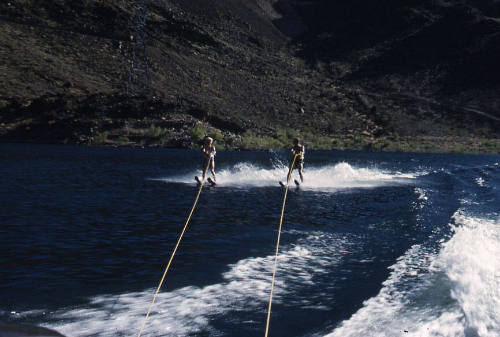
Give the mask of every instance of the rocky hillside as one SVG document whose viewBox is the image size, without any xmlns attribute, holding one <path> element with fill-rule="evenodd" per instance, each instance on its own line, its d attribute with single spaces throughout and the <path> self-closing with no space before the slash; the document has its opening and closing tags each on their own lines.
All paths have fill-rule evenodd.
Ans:
<svg viewBox="0 0 500 337">
<path fill-rule="evenodd" d="M 230 148 L 263 148 L 284 146 L 294 135 L 301 135 L 312 148 L 335 148 L 440 151 L 498 151 L 500 147 L 500 2 L 491 0 L 443 1 L 386 0 L 381 2 L 359 0 L 148 0 L 147 51 L 151 67 L 153 97 L 125 96 L 134 29 L 134 0 L 7 0 L 0 3 L 0 140 L 89 144 L 152 145 L 192 148 L 206 134 L 214 136 L 220 145 Z"/>
</svg>

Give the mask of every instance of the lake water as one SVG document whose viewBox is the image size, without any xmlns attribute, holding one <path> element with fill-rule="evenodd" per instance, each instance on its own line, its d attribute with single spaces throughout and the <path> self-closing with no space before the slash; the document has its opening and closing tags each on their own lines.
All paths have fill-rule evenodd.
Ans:
<svg viewBox="0 0 500 337">
<path fill-rule="evenodd" d="M 299 188 L 291 186 L 286 205 L 269 336 L 390 336 L 500 336 L 500 156 L 377 153 L 308 151 L 305 163 L 305 183 Z M 171 253 L 195 199 L 197 188 L 193 176 L 200 173 L 201 155 L 196 151 L 179 150 L 0 144 L 0 322 L 40 324 L 70 336 L 136 336 Z M 264 336 L 276 241 L 284 190 L 277 183 L 287 177 L 287 152 L 218 152 L 216 159 L 217 186 L 203 189 L 195 212 L 143 332 L 142 336 Z"/>
</svg>

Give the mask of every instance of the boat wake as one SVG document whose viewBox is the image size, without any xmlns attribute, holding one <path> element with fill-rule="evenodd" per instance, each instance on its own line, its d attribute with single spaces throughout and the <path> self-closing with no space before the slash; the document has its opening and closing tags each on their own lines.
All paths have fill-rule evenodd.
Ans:
<svg viewBox="0 0 500 337">
<path fill-rule="evenodd" d="M 326 337 L 382 336 L 403 336 L 420 337 L 453 336 L 459 337 L 482 336 L 497 336 L 500 329 L 500 257 L 500 219 L 486 219 L 468 216 L 461 210 L 454 215 L 453 234 L 450 240 L 433 249 L 419 245 L 415 245 L 391 267 L 392 271 L 378 295 L 364 302 L 364 306 L 349 319 L 343 322 Z"/>
<path fill-rule="evenodd" d="M 360 168 L 354 167 L 347 163 L 343 162 L 335 165 L 322 166 L 318 167 L 307 167 L 304 171 L 304 176 L 305 180 L 301 187 L 313 190 L 324 190 L 358 188 L 370 188 L 382 186 L 412 183 L 413 180 L 423 173 L 413 173 L 391 172 L 382 170 L 375 168 Z M 219 186 L 244 187 L 257 187 L 278 186 L 278 181 L 286 181 L 288 171 L 288 167 L 282 164 L 277 164 L 272 168 L 265 168 L 249 163 L 239 163 L 230 168 L 223 169 L 217 172 L 217 181 Z M 194 183 L 193 177 L 200 172 L 194 172 L 184 175 L 154 179 L 170 183 Z M 298 179 L 298 173 L 296 169 L 292 175 L 292 179 Z"/>
<path fill-rule="evenodd" d="M 207 333 L 212 336 L 222 335 L 214 326 L 214 322 L 235 312 L 239 315 L 250 316 L 249 320 L 239 323 L 260 331 L 265 320 L 265 309 L 269 296 L 274 255 L 262 257 L 249 257 L 229 266 L 229 270 L 222 275 L 224 282 L 201 287 L 187 286 L 171 291 L 160 292 L 147 321 L 143 336 L 185 336 L 198 333 Z M 156 289 L 152 288 L 141 292 L 132 292 L 119 295 L 103 295 L 92 298 L 88 306 L 77 308 L 66 308 L 50 314 L 50 318 L 59 323 L 49 327 L 69 336 L 130 336 L 137 333 Z M 279 255 L 278 279 L 276 279 L 273 303 L 279 304 L 284 302 L 283 297 L 296 291 L 301 287 L 317 287 L 316 278 L 321 275 L 327 273 L 341 263 L 344 257 L 344 253 L 353 243 L 346 236 L 319 232 L 311 233 L 285 248 Z M 310 307 L 325 311 L 329 308 L 316 308 L 320 299 L 326 295 L 319 293 L 317 298 L 311 297 L 292 300 L 287 298 L 286 305 Z"/>
</svg>

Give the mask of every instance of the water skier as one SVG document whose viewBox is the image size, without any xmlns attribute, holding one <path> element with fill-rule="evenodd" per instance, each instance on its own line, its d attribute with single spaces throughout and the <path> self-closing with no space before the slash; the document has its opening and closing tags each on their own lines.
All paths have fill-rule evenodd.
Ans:
<svg viewBox="0 0 500 337">
<path fill-rule="evenodd" d="M 303 169 L 305 150 L 305 146 L 301 144 L 299 138 L 294 138 L 294 145 L 291 150 L 292 155 L 291 162 L 292 160 L 292 163 L 295 156 L 295 161 L 294 165 L 291 169 L 292 173 L 295 168 L 298 168 L 300 178 L 302 183 L 303 183 L 304 180 L 303 175 Z M 299 184 L 298 182 L 295 178 L 295 182 L 298 186 Z"/>
<path fill-rule="evenodd" d="M 204 143 L 201 149 L 204 156 L 203 164 L 202 169 L 203 170 L 202 181 L 204 181 L 206 173 L 206 170 L 210 169 L 213 177 L 213 181 L 210 177 L 207 179 L 210 184 L 214 185 L 216 184 L 215 165 L 214 158 L 216 154 L 216 150 L 213 144 L 213 140 L 211 137 L 207 137 L 204 139 Z M 195 177 L 198 182 L 200 182 L 198 178 Z"/>
</svg>

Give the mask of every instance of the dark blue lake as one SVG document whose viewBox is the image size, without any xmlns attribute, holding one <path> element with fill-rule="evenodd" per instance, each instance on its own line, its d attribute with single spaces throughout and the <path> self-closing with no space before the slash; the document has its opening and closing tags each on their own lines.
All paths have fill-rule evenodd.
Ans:
<svg viewBox="0 0 500 337">
<path fill-rule="evenodd" d="M 378 336 L 500 336 L 500 156 L 308 151 L 305 162 L 305 183 L 298 188 L 290 186 L 284 217 L 269 336 Z M 0 144 L 0 322 L 40 324 L 69 336 L 136 336 L 199 189 L 192 177 L 201 173 L 201 156 L 198 151 L 179 150 Z M 141 336 L 264 336 L 276 241 L 284 190 L 277 182 L 286 179 L 288 152 L 227 152 L 219 151 L 216 158 L 217 187 L 204 187 L 190 223 Z"/>
</svg>

